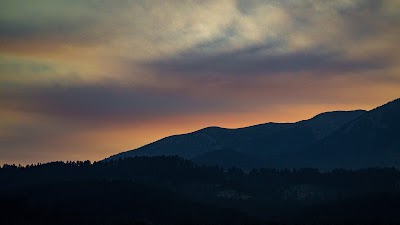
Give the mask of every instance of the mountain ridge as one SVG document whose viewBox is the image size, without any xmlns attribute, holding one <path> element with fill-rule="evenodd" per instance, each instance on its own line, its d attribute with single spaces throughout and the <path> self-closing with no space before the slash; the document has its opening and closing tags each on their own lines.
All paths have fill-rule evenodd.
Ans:
<svg viewBox="0 0 400 225">
<path fill-rule="evenodd" d="M 333 111 L 321 113 L 309 119 L 291 123 L 277 123 L 271 122 L 244 127 L 231 129 L 214 126 L 203 128 L 189 133 L 169 136 L 136 149 L 114 155 L 104 160 L 111 160 L 120 158 L 141 156 L 177 155 L 183 158 L 197 160 L 198 158 L 202 162 L 212 162 L 218 165 L 233 164 L 224 162 L 235 158 L 239 165 L 246 165 L 256 167 L 302 167 L 306 166 L 322 168 L 327 167 L 335 168 L 339 166 L 352 167 L 362 166 L 397 165 L 397 155 L 395 163 L 386 163 L 391 160 L 380 160 L 385 163 L 356 163 L 352 165 L 340 161 L 346 161 L 346 154 L 349 154 L 349 158 L 355 158 L 358 154 L 364 161 L 369 157 L 373 159 L 371 151 L 375 154 L 380 154 L 371 150 L 381 147 L 386 149 L 390 147 L 397 154 L 397 148 L 400 138 L 397 132 L 400 125 L 400 98 L 392 101 L 368 111 L 363 110 L 341 111 Z M 222 153 L 226 150 L 226 161 Z M 382 142 L 388 143 L 389 147 L 385 147 Z M 216 158 L 223 160 L 218 164 Z M 367 153 L 361 152 L 363 147 Z M 330 162 L 331 158 L 338 162 Z M 207 156 L 212 157 L 207 161 Z M 350 138 L 346 133 L 350 132 Z M 385 149 L 380 152 L 387 152 Z"/>
</svg>

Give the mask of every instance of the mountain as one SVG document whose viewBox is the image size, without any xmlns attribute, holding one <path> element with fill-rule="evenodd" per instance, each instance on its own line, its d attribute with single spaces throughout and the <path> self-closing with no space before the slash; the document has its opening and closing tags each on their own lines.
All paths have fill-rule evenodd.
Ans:
<svg viewBox="0 0 400 225">
<path fill-rule="evenodd" d="M 303 152 L 303 158 L 307 158 L 309 166 L 324 168 L 322 167 L 330 168 L 334 167 L 353 168 L 380 166 L 391 166 L 400 167 L 400 98 L 367 112 L 350 123 L 346 124 L 327 137 L 321 140 L 310 148 L 309 151 Z M 296 156 L 292 157 L 292 161 L 297 160 Z"/>
<path fill-rule="evenodd" d="M 353 111 L 338 111 L 322 113 L 310 119 L 292 123 L 269 123 L 234 129 L 229 129 L 217 127 L 209 127 L 191 133 L 167 137 L 145 146 L 109 157 L 107 160 L 129 157 L 142 156 L 177 155 L 204 164 L 214 164 L 222 166 L 237 166 L 247 169 L 258 167 L 275 167 L 280 168 L 285 167 L 354 168 L 374 166 L 399 166 L 400 152 L 400 99 L 391 102 L 370 111 L 359 110 Z"/>
</svg>

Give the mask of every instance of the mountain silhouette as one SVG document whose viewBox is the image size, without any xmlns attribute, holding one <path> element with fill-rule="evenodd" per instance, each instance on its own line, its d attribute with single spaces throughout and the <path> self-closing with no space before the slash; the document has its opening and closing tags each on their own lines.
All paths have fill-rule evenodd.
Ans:
<svg viewBox="0 0 400 225">
<path fill-rule="evenodd" d="M 137 149 L 117 154 L 106 159 L 109 160 L 128 157 L 144 156 L 177 155 L 184 158 L 208 165 L 213 164 L 221 166 L 237 166 L 246 169 L 257 167 L 275 167 L 279 168 L 286 167 L 290 168 L 299 167 L 334 168 L 353 168 L 377 166 L 399 166 L 400 152 L 400 100 L 398 99 L 370 111 L 359 110 L 353 111 L 338 111 L 322 113 L 310 119 L 292 123 L 268 123 L 235 129 L 229 129 L 217 127 L 209 127 L 191 133 L 167 137 Z"/>
<path fill-rule="evenodd" d="M 303 152 L 303 158 L 307 158 L 310 166 L 323 168 L 325 167 L 329 168 L 333 167 L 354 168 L 384 166 L 391 166 L 400 167 L 400 98 L 367 112 L 354 120 L 338 129 L 333 133 L 320 141 L 310 148 L 310 151 Z M 292 157 L 293 162 L 296 157 Z"/>
</svg>

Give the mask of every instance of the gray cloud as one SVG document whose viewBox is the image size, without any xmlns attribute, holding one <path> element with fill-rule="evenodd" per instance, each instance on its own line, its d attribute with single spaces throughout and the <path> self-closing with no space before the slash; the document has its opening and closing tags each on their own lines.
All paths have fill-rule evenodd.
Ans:
<svg viewBox="0 0 400 225">
<path fill-rule="evenodd" d="M 270 75 L 282 73 L 296 73 L 308 71 L 311 72 L 322 72 L 326 71 L 333 72 L 346 72 L 361 71 L 384 68 L 387 64 L 387 60 L 379 58 L 373 58 L 361 60 L 355 59 L 345 59 L 342 54 L 335 52 L 323 52 L 318 49 L 314 49 L 307 51 L 290 53 L 278 55 L 269 55 L 259 54 L 262 52 L 268 51 L 268 47 L 255 46 L 227 53 L 223 53 L 209 56 L 197 55 L 186 52 L 181 57 L 162 59 L 151 62 L 145 65 L 161 73 L 174 74 L 195 74 L 193 75 L 206 74 L 235 75 L 249 76 L 254 75 Z"/>
<path fill-rule="evenodd" d="M 9 109 L 13 109 L 22 112 L 31 112 L 63 119 L 83 121 L 92 121 L 106 123 L 108 119 L 115 121 L 124 120 L 134 122 L 139 122 L 145 119 L 158 118 L 163 116 L 180 115 L 199 113 L 207 113 L 215 111 L 224 111 L 228 103 L 224 104 L 219 101 L 213 101 L 209 99 L 202 99 L 183 92 L 183 90 L 166 90 L 142 87 L 119 87 L 111 85 L 107 86 L 93 86 L 56 87 L 40 88 L 32 88 L 21 91 L 10 90 L 2 93 L 0 96 L 0 102 Z"/>
<path fill-rule="evenodd" d="M 0 21 L 0 38 L 5 39 L 20 39 L 31 40 L 34 38 L 51 39 L 64 37 L 78 36 L 78 33 L 82 33 L 86 29 L 95 24 L 95 22 L 88 18 L 87 19 L 82 18 L 78 21 L 71 22 L 60 20 L 54 20 L 44 21 L 36 24 L 31 21 L 20 21 L 16 22 L 4 21 Z"/>
<path fill-rule="evenodd" d="M 234 19 L 226 26 L 220 27 L 218 35 L 196 43 L 167 57 L 159 57 L 141 64 L 160 74 L 196 75 L 205 74 L 252 76 L 250 75 L 270 75 L 283 73 L 316 72 L 328 72 L 332 75 L 347 72 L 362 72 L 390 67 L 392 54 L 384 51 L 375 52 L 367 50 L 360 56 L 347 57 L 355 50 L 367 49 L 372 41 L 385 42 L 385 34 L 394 32 L 391 28 L 400 25 L 399 17 L 387 12 L 389 0 L 325 1 L 321 0 L 313 1 L 309 0 L 295 1 L 264 1 L 260 0 L 248 1 L 237 0 L 236 5 L 239 18 Z M 245 30 L 249 27 L 254 27 L 254 29 Z M 283 12 L 276 13 L 279 8 Z M 263 9 L 266 5 L 270 8 Z M 388 45 L 396 45 L 389 42 Z"/>
</svg>

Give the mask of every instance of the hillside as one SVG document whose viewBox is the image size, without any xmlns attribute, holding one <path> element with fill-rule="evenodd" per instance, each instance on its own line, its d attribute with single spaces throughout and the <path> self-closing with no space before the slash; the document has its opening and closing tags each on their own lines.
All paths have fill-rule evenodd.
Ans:
<svg viewBox="0 0 400 225">
<path fill-rule="evenodd" d="M 400 100 L 398 99 L 369 111 L 360 110 L 352 111 L 339 111 L 322 113 L 310 119 L 292 123 L 268 123 L 235 129 L 229 129 L 217 127 L 209 127 L 191 133 L 167 137 L 142 147 L 112 156 L 106 160 L 138 156 L 148 156 L 175 155 L 201 163 L 224 166 L 239 166 L 245 169 L 250 169 L 256 167 L 274 167 L 279 168 L 286 167 L 290 168 L 305 167 L 328 168 L 358 168 L 376 166 L 400 166 Z"/>
</svg>

